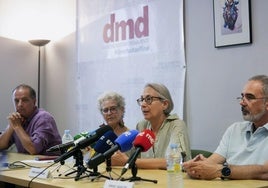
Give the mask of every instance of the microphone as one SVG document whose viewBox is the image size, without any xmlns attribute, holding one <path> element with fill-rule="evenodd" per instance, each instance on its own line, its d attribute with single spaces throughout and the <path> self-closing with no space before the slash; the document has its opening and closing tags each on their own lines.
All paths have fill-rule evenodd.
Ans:
<svg viewBox="0 0 268 188">
<path fill-rule="evenodd" d="M 111 126 L 105 125 L 107 126 L 103 126 L 93 132 L 86 137 L 85 138 L 81 137 L 82 140 L 76 143 L 74 147 L 69 151 L 68 151 L 53 161 L 56 163 L 64 160 L 74 155 L 77 151 L 77 150 L 82 149 L 90 145 L 95 142 L 105 133 L 113 130 Z"/>
<path fill-rule="evenodd" d="M 78 134 L 74 136 L 74 140 L 80 139 L 82 137 L 86 137 L 93 132 L 84 131 L 82 132 L 81 132 Z"/>
<path fill-rule="evenodd" d="M 139 132 L 136 130 L 130 130 L 132 131 L 127 131 L 121 134 L 115 141 L 115 145 L 103 153 L 100 153 L 90 159 L 87 163 L 88 168 L 93 168 L 105 161 L 105 159 L 109 158 L 118 150 L 122 151 L 120 152 L 125 152 L 131 149 L 133 145 L 132 143 L 135 138 Z"/>
<path fill-rule="evenodd" d="M 90 156 L 92 156 L 91 158 L 95 156 L 100 153 L 103 153 L 109 149 L 113 146 L 114 146 L 114 142 L 117 137 L 117 135 L 112 131 L 108 131 L 102 136 L 100 138 L 95 144 L 95 145 L 92 150 L 93 155 Z M 111 162 L 110 160 L 106 160 L 106 165 L 110 167 L 111 166 Z M 93 172 L 97 172 L 98 170 L 97 165 L 93 170 Z"/>
<path fill-rule="evenodd" d="M 76 146 L 80 141 L 85 139 L 87 137 L 80 137 L 80 138 L 73 141 L 68 142 L 63 144 L 56 145 L 46 150 L 46 152 L 54 152 L 58 151 L 65 152 L 71 147 Z M 87 135 L 90 136 L 90 135 L 91 134 Z"/>
<path fill-rule="evenodd" d="M 122 177 L 130 167 L 131 169 L 135 163 L 140 152 L 145 152 L 149 150 L 152 146 L 153 145 L 155 140 L 155 136 L 153 132 L 147 129 L 143 130 L 145 131 L 139 133 L 135 139 L 133 143 L 136 149 L 135 151 L 129 158 L 122 170 L 121 175 Z"/>
<path fill-rule="evenodd" d="M 109 131 L 107 132 L 102 136 L 100 138 L 96 143 L 93 149 L 94 149 L 95 153 L 94 153 L 93 157 L 97 155 L 99 153 L 103 153 L 109 149 L 113 146 L 114 146 L 114 143 L 117 137 L 117 136 L 113 131 Z"/>
</svg>

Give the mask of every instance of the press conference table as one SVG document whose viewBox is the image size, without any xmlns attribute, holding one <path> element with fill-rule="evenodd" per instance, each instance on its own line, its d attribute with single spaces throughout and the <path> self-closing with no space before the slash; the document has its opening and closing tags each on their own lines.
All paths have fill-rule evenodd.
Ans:
<svg viewBox="0 0 268 188">
<path fill-rule="evenodd" d="M 58 175 L 61 173 L 65 173 L 66 169 L 68 169 L 66 165 L 55 164 L 55 165 L 49 168 L 52 173 L 53 178 L 43 179 L 37 178 L 31 183 L 31 187 L 36 188 L 74 188 L 78 187 L 81 188 L 86 187 L 99 188 L 103 187 L 106 180 L 105 178 L 96 179 L 92 182 L 88 177 L 75 181 L 74 178 L 70 177 L 67 179 L 61 179 L 67 177 Z M 224 180 L 217 179 L 209 181 L 201 180 L 197 180 L 191 179 L 184 173 L 184 187 L 187 188 L 208 188 L 212 187 L 223 188 L 229 187 L 242 188 L 246 187 L 255 188 L 261 188 L 268 187 L 268 181 L 250 180 Z M 141 181 L 135 181 L 135 188 L 163 188 L 167 187 L 166 175 L 166 171 L 162 170 L 150 170 L 138 169 L 138 173 L 137 176 L 143 178 L 153 180 L 158 180 L 157 184 L 151 182 Z M 20 168 L 22 169 L 4 170 L 0 172 L 0 181 L 12 183 L 17 185 L 27 187 L 29 182 L 33 178 L 29 177 L 30 168 Z M 8 160 L 10 163 L 15 161 L 24 160 L 33 160 L 36 156 L 25 155 L 16 153 L 8 153 Z M 111 175 L 115 179 L 119 177 L 115 174 L 120 174 L 122 167 L 112 167 Z M 104 176 L 109 174 L 105 171 L 106 167 L 105 165 L 99 167 L 99 172 L 104 172 Z M 132 176 L 130 170 L 123 176 L 126 178 Z M 60 167 L 58 171 L 54 169 Z M 45 166 L 49 164 L 47 164 L 41 164 Z M 75 172 L 73 176 L 77 175 Z"/>
</svg>

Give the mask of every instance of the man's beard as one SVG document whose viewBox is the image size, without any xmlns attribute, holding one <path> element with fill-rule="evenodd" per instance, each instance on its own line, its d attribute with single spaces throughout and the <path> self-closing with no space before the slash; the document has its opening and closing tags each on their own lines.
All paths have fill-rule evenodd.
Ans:
<svg viewBox="0 0 268 188">
<path fill-rule="evenodd" d="M 263 110 L 259 113 L 254 115 L 250 114 L 251 113 L 242 106 L 241 109 L 243 117 L 244 120 L 246 121 L 255 122 L 260 120 L 261 118 L 266 112 L 265 108 L 263 108 Z"/>
</svg>

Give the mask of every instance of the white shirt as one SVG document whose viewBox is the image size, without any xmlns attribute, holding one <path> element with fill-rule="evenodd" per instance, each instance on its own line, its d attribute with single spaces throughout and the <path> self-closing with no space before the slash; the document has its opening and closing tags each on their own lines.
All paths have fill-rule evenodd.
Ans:
<svg viewBox="0 0 268 188">
<path fill-rule="evenodd" d="M 239 165 L 260 164 L 264 164 L 264 162 L 268 161 L 268 123 L 263 126 L 258 128 L 253 134 L 252 129 L 252 122 L 238 122 L 233 124 L 226 130 L 218 147 L 215 152 L 216 153 L 226 158 L 227 164 Z"/>
</svg>

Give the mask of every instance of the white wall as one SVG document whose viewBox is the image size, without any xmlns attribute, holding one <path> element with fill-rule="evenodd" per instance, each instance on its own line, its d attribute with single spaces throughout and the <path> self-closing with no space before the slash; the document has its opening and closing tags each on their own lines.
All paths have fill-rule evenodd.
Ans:
<svg viewBox="0 0 268 188">
<path fill-rule="evenodd" d="M 12 100 L 12 91 L 18 84 L 25 83 L 31 85 L 37 91 L 37 80 L 38 76 L 37 72 L 38 62 L 38 47 L 33 47 L 30 43 L 26 42 L 22 42 L 8 39 L 0 37 L 0 97 L 0 131 L 4 130 L 8 123 L 6 118 L 10 112 L 14 111 Z"/>
<path fill-rule="evenodd" d="M 60 133 L 63 135 L 64 129 L 70 129 L 73 136 L 83 130 L 78 130 L 77 122 L 76 109 L 76 98 L 77 94 L 76 83 L 76 50 L 75 35 L 73 34 L 59 41 L 50 44 L 50 45 L 47 49 L 47 55 L 45 71 L 46 73 L 44 76 L 45 82 L 46 82 L 44 90 L 46 91 L 43 105 L 55 116 Z"/>
<path fill-rule="evenodd" d="M 239 104 L 236 102 L 235 98 L 240 95 L 243 86 L 247 79 L 253 75 L 258 74 L 268 74 L 268 67 L 267 58 L 268 60 L 267 45 L 268 41 L 267 34 L 268 27 L 266 23 L 268 2 L 267 0 L 251 1 L 252 5 L 252 26 L 253 42 L 251 45 L 222 48 L 218 49 L 214 48 L 213 11 L 213 0 L 207 0 L 197 1 L 195 0 L 185 0 L 185 23 L 187 71 L 186 96 L 186 115 L 185 119 L 189 127 L 191 142 L 193 148 L 204 148 L 213 151 L 215 150 L 224 131 L 232 122 L 242 120 Z"/>
<path fill-rule="evenodd" d="M 236 102 L 235 98 L 240 95 L 243 85 L 250 76 L 257 74 L 268 74 L 267 52 L 268 40 L 267 36 L 268 25 L 266 24 L 268 1 L 266 0 L 251 1 L 252 5 L 252 22 L 253 44 L 240 46 L 229 47 L 216 49 L 214 45 L 213 14 L 213 0 L 185 0 L 185 38 L 187 69 L 185 104 L 185 120 L 189 128 L 192 148 L 200 148 L 214 151 L 224 131 L 232 122 L 242 120 L 239 104 Z M 80 131 L 76 125 L 75 105 L 76 89 L 75 77 L 76 65 L 76 52 L 75 33 L 59 41 L 52 42 L 45 47 L 46 61 L 44 65 L 45 74 L 43 76 L 44 83 L 41 89 L 41 105 L 53 114 L 62 133 L 65 128 L 69 128 L 75 134 Z M 1 45 L 0 50 L 1 73 L 0 78 L 0 124 L 1 128 L 6 126 L 6 117 L 12 107 L 10 96 L 11 89 L 21 81 L 27 81 L 37 87 L 37 82 L 35 73 L 36 67 L 35 66 L 37 52 L 35 48 L 26 43 L 21 43 L 16 41 L 0 38 Z M 11 73 L 16 70 L 16 74 Z"/>
<path fill-rule="evenodd" d="M 40 107 L 47 109 L 55 118 L 62 135 L 66 126 L 75 132 L 75 116 L 72 112 L 68 102 L 72 102 L 75 97 L 72 92 L 75 84 L 71 82 L 73 79 L 75 69 L 71 66 L 75 64 L 75 33 L 75 13 L 76 9 L 75 4 L 76 0 L 63 0 L 64 4 L 60 1 L 47 1 L 42 4 L 43 0 L 37 1 L 28 1 L 22 5 L 14 1 L 0 0 L 1 9 L 0 26 L 0 34 L 6 37 L 14 37 L 25 42 L 0 37 L 0 114 L 0 131 L 5 129 L 8 122 L 6 118 L 10 112 L 14 111 L 11 96 L 12 89 L 19 84 L 24 83 L 31 85 L 37 91 L 38 47 L 34 46 L 27 42 L 29 36 L 35 37 L 38 32 L 37 28 L 39 29 L 45 26 L 50 27 L 44 29 L 50 37 L 51 42 L 41 49 L 41 74 Z M 22 19 L 32 14 L 38 15 L 44 11 L 48 13 L 45 18 L 47 19 L 56 14 L 56 17 L 48 23 L 43 23 L 43 13 L 39 19 Z M 32 35 L 28 30 L 31 26 L 31 21 L 39 21 L 38 24 L 32 24 L 36 27 L 32 29 Z M 54 40 L 71 33 L 73 34 L 60 40 Z M 14 15 L 18 6 L 24 6 L 17 10 L 18 14 Z M 35 9 L 35 12 L 27 12 L 28 9 Z M 40 20 L 43 25 L 38 27 Z M 12 22 L 4 27 L 8 21 Z M 24 28 L 19 29 L 22 23 Z M 11 32 L 6 31 L 12 28 Z M 49 52 L 51 54 L 46 56 Z M 23 11 L 26 11 L 25 15 Z"/>
</svg>

